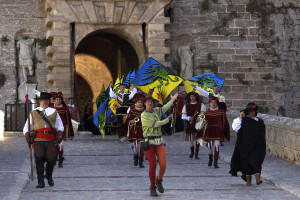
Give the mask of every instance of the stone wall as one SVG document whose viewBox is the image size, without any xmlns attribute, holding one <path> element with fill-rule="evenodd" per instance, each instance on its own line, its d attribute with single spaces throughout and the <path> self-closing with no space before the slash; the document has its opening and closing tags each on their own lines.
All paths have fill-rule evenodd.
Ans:
<svg viewBox="0 0 300 200">
<path fill-rule="evenodd" d="M 299 104 L 300 99 L 299 90 L 299 55 L 300 51 L 299 44 L 300 15 L 299 9 L 300 5 L 300 1 L 274 1 L 267 2 L 263 0 L 174 0 L 171 4 L 167 15 L 170 16 L 171 24 L 166 26 L 166 30 L 170 32 L 171 37 L 167 44 L 171 50 L 167 60 L 172 63 L 172 67 L 177 71 L 180 67 L 180 62 L 177 52 L 179 46 L 191 46 L 194 56 L 194 76 L 207 72 L 217 73 L 221 77 L 226 79 L 224 86 L 221 92 L 226 96 L 227 105 L 235 109 L 241 109 L 250 101 L 256 102 L 261 108 L 260 112 L 281 116 L 300 117 L 299 113 L 300 109 Z M 280 2 L 287 2 L 283 4 Z"/>
<path fill-rule="evenodd" d="M 0 8 L 0 22 L 1 26 L 0 31 L 0 74 L 4 74 L 6 78 L 4 85 L 0 89 L 0 110 L 4 110 L 4 105 L 7 103 L 15 103 L 17 98 L 17 85 L 16 52 L 15 44 L 16 36 L 21 33 L 27 33 L 36 39 L 41 39 L 45 38 L 45 33 L 46 31 L 44 27 L 45 18 L 45 14 L 39 0 L 12 0 L 8 1 L 1 1 Z M 45 77 L 47 73 L 45 61 L 45 49 L 40 46 L 37 42 L 35 42 L 36 48 L 36 68 L 35 72 L 39 90 L 47 90 L 47 82 Z"/>
<path fill-rule="evenodd" d="M 271 115 L 263 114 L 258 114 L 258 118 L 259 117 L 263 119 L 266 126 L 266 131 L 267 153 L 272 155 L 289 161 L 296 164 L 300 165 L 300 119 L 297 119 L 285 117 L 280 117 Z M 233 120 L 234 119 L 239 116 L 239 111 L 235 110 L 230 110 L 226 112 L 231 127 Z M 236 137 L 236 133 L 231 129 L 231 135 Z"/>
</svg>

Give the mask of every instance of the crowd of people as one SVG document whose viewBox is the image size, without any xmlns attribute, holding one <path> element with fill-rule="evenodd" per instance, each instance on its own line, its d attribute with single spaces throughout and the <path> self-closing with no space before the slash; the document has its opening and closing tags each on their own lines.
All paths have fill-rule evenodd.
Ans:
<svg viewBox="0 0 300 200">
<path fill-rule="evenodd" d="M 219 93 L 218 85 L 213 87 L 213 93 L 209 93 L 198 86 L 194 85 L 195 91 L 187 93 L 183 92 L 178 92 L 170 96 L 170 100 L 164 105 L 159 105 L 157 101 L 152 96 L 153 89 L 146 95 L 140 92 L 133 86 L 132 92 L 125 92 L 125 86 L 121 84 L 119 93 L 115 94 L 110 88 L 109 96 L 117 100 L 118 108 L 116 113 L 120 127 L 118 131 L 119 138 L 123 140 L 126 139 L 132 144 L 133 154 L 133 165 L 144 169 L 144 153 L 149 163 L 150 193 L 151 196 L 158 196 L 156 189 L 161 193 L 164 193 L 163 178 L 167 165 L 165 143 L 163 137 L 163 133 L 171 134 L 171 132 L 180 131 L 186 131 L 186 139 L 190 148 L 189 158 L 199 159 L 200 146 L 206 148 L 208 153 L 208 166 L 219 168 L 218 162 L 221 143 L 230 141 L 230 126 L 227 119 L 226 114 L 227 109 L 224 96 Z M 40 106 L 30 113 L 30 127 L 26 124 L 23 131 L 26 137 L 28 145 L 34 144 L 34 154 L 38 179 L 37 189 L 45 187 L 44 178 L 47 179 L 50 186 L 55 185 L 51 175 L 58 156 L 59 167 L 63 167 L 63 141 L 74 137 L 74 133 L 71 119 L 78 125 L 80 121 L 78 110 L 70 97 L 68 105 L 64 103 L 63 95 L 60 93 L 48 93 L 42 92 L 38 98 Z M 254 103 L 249 103 L 239 116 L 233 121 L 232 129 L 237 132 L 237 139 L 231 163 L 231 169 L 229 173 L 233 176 L 237 176 L 237 172 L 241 172 L 247 186 L 251 186 L 251 178 L 254 174 L 257 186 L 262 183 L 260 176 L 262 164 L 266 153 L 265 132 L 265 126 L 263 120 L 257 117 L 257 112 L 258 106 Z M 208 99 L 208 107 L 203 102 L 203 97 Z M 157 160 L 159 165 L 158 175 L 156 177 L 156 172 Z M 44 166 L 46 161 L 46 175 L 44 176 Z M 196 128 L 199 123 L 203 124 L 200 128 Z M 171 129 L 164 128 L 168 124 Z"/>
</svg>

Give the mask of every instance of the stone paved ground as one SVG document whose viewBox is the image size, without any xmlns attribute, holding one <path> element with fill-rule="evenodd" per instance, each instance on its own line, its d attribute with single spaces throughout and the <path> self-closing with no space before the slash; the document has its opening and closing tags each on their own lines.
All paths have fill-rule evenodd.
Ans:
<svg viewBox="0 0 300 200">
<path fill-rule="evenodd" d="M 144 169 L 133 166 L 133 161 L 131 151 L 131 145 L 128 143 L 122 143 L 117 140 L 116 136 L 106 136 L 103 141 L 98 135 L 91 137 L 81 137 L 65 143 L 65 157 L 64 168 L 55 168 L 54 175 L 55 187 L 49 187 L 46 182 L 45 189 L 36 189 L 37 180 L 29 181 L 21 193 L 20 199 L 24 200 L 33 199 L 79 200 L 102 199 L 152 199 L 149 194 L 148 164 L 146 160 Z M 241 178 L 232 177 L 228 174 L 229 168 L 228 160 L 229 160 L 232 152 L 234 143 L 226 143 L 224 147 L 221 147 L 221 154 L 220 169 L 215 169 L 207 166 L 208 157 L 205 149 L 200 149 L 200 160 L 188 159 L 189 150 L 188 145 L 182 137 L 168 136 L 164 136 L 167 144 L 166 148 L 167 156 L 167 170 L 164 178 L 165 194 L 159 194 L 158 199 L 298 199 L 299 195 L 300 181 L 300 177 L 296 176 L 300 174 L 300 166 L 294 165 L 279 159 L 271 157 L 267 157 L 263 166 L 263 175 L 264 181 L 261 186 L 254 185 L 247 188 Z M 0 185 L 2 191 L 4 186 Z M 10 192 L 12 195 L 13 191 L 11 188 Z M 7 167 L 13 164 L 7 164 Z M 27 151 L 26 146 L 23 146 Z"/>
</svg>

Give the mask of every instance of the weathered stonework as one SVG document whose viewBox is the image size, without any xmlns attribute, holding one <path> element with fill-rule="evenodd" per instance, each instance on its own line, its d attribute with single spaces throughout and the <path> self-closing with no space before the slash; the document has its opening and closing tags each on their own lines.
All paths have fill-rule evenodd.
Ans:
<svg viewBox="0 0 300 200">
<path fill-rule="evenodd" d="M 243 108 L 250 101 L 254 101 L 261 107 L 263 112 L 275 115 L 298 118 L 300 113 L 299 58 L 300 3 L 296 0 L 270 0 L 266 1 L 250 0 L 220 0 L 216 1 L 208 0 L 209 6 L 203 4 L 204 0 L 88 0 L 84 1 L 76 0 L 11 0 L 0 3 L 0 38 L 8 38 L 7 42 L 0 42 L 0 74 L 5 74 L 6 80 L 4 85 L 0 89 L 0 109 L 3 110 L 5 104 L 16 102 L 17 98 L 16 43 L 22 33 L 30 33 L 30 38 L 39 39 L 48 38 L 52 44 L 45 49 L 35 42 L 37 63 L 34 80 L 38 83 L 38 90 L 55 91 L 62 91 L 67 98 L 71 93 L 70 38 L 71 23 L 75 22 L 75 50 L 81 42 L 95 32 L 116 35 L 129 43 L 137 56 L 139 65 L 143 64 L 147 57 L 151 56 L 168 67 L 172 67 L 174 72 L 180 69 L 180 61 L 177 54 L 179 46 L 190 46 L 193 52 L 194 75 L 209 72 L 213 72 L 226 79 L 222 92 L 226 97 L 227 106 L 237 109 Z"/>
<path fill-rule="evenodd" d="M 267 153 L 272 155 L 289 161 L 296 164 L 300 165 L 300 120 L 286 117 L 280 117 L 271 115 L 263 114 L 258 114 L 258 118 L 259 117 L 263 119 L 266 126 L 266 133 Z M 228 110 L 227 115 L 230 125 L 232 124 L 233 120 L 239 116 L 239 111 L 235 110 Z M 236 137 L 236 133 L 232 130 L 231 131 L 232 136 Z"/>
<path fill-rule="evenodd" d="M 172 63 L 178 63 L 179 59 L 176 53 L 179 46 L 186 45 L 191 46 L 194 56 L 194 61 L 195 75 L 207 72 L 213 72 L 226 79 L 222 92 L 226 97 L 226 102 L 228 106 L 236 109 L 241 109 L 250 101 L 254 101 L 262 108 L 261 112 L 282 116 L 299 117 L 299 67 L 299 56 L 300 52 L 299 43 L 299 9 L 300 5 L 299 1 L 267 1 L 247 0 L 219 0 L 215 3 L 210 0 L 208 8 L 204 7 L 203 0 L 178 0 L 172 2 L 168 13 L 171 19 L 171 23 L 167 26 L 166 30 L 170 32 L 171 38 L 167 43 L 171 50 L 170 54 L 166 59 Z"/>
</svg>

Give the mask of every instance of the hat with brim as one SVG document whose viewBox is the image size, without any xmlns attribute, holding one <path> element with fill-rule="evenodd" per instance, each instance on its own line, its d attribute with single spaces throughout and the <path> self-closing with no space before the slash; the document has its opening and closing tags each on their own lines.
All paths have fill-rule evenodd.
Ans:
<svg viewBox="0 0 300 200">
<path fill-rule="evenodd" d="M 49 99 L 53 96 L 49 93 L 45 92 L 41 92 L 39 97 L 38 95 L 36 98 L 38 100 L 46 99 Z"/>
</svg>

